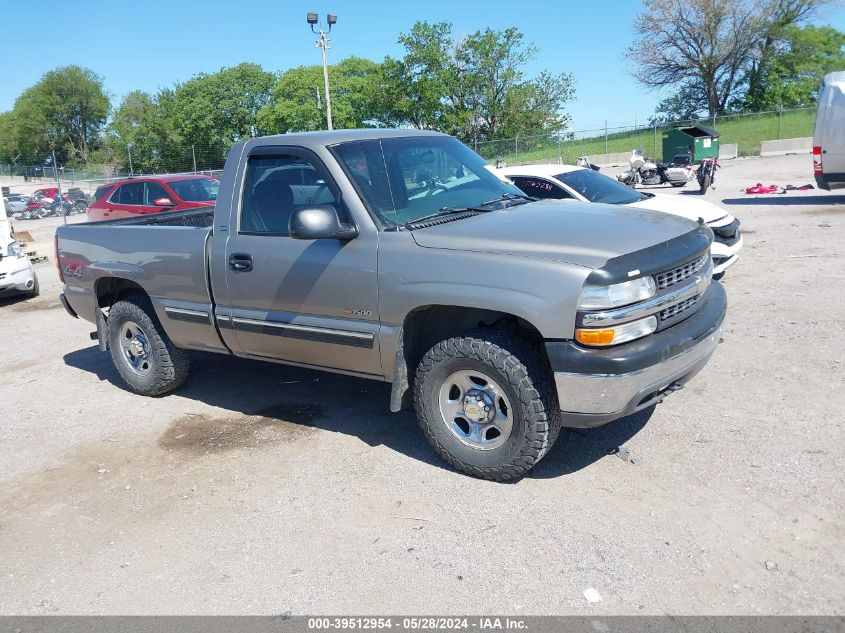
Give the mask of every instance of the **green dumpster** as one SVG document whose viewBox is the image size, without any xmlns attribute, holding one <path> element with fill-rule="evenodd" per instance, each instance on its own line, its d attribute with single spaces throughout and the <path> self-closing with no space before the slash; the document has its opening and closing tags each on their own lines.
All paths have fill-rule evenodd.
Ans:
<svg viewBox="0 0 845 633">
<path fill-rule="evenodd" d="M 677 154 L 691 154 L 693 162 L 697 162 L 704 158 L 714 157 L 719 158 L 719 132 L 710 127 L 702 125 L 695 125 L 690 127 L 674 128 L 662 134 L 663 162 L 671 162 Z"/>
</svg>

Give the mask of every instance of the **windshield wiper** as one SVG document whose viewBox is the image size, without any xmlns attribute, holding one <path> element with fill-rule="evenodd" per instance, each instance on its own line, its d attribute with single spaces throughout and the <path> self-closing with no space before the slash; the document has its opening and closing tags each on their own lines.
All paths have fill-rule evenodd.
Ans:
<svg viewBox="0 0 845 633">
<path fill-rule="evenodd" d="M 538 198 L 522 194 L 517 194 L 505 192 L 500 197 L 483 202 L 478 206 L 483 207 L 497 203 L 518 200 L 522 202 L 533 202 L 538 200 Z"/>
<path fill-rule="evenodd" d="M 461 207 L 457 208 L 449 207 L 442 207 L 438 211 L 407 222 L 403 225 L 407 228 L 411 229 L 420 224 L 440 217 L 444 217 L 452 215 L 457 215 L 466 213 L 471 214 L 484 213 L 492 210 L 476 207 Z"/>
</svg>

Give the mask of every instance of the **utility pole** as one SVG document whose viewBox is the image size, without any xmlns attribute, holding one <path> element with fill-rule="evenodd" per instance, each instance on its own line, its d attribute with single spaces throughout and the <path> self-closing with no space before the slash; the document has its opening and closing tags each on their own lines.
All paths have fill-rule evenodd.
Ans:
<svg viewBox="0 0 845 633">
<path fill-rule="evenodd" d="M 327 124 L 328 130 L 333 130 L 333 125 L 330 94 L 330 90 L 327 63 L 327 52 L 330 42 L 328 35 L 337 20 L 336 14 L 327 14 L 327 23 L 328 27 L 325 31 L 320 27 L 316 32 L 314 28 L 319 22 L 317 13 L 309 12 L 307 15 L 307 21 L 311 28 L 312 32 L 318 35 L 316 42 L 316 46 L 321 49 L 324 78 L 325 98 L 326 102 Z"/>
<path fill-rule="evenodd" d="M 193 168 L 193 172 L 197 174 L 197 164 L 196 159 L 195 148 L 194 144 L 192 144 L 192 148 Z"/>
<path fill-rule="evenodd" d="M 609 153 L 608 152 L 608 123 L 606 119 L 605 122 L 605 128 L 604 132 L 605 144 L 605 154 Z"/>
<path fill-rule="evenodd" d="M 64 224 L 67 224 L 67 215 L 64 211 L 64 207 L 62 203 L 62 196 L 61 185 L 58 173 L 55 149 L 52 149 L 52 157 L 54 176 L 56 183 L 57 192 L 54 200 L 60 210 L 61 210 Z"/>
<path fill-rule="evenodd" d="M 127 146 L 128 158 L 129 162 L 130 174 L 130 178 L 134 176 L 133 169 L 131 153 L 131 144 Z"/>
</svg>

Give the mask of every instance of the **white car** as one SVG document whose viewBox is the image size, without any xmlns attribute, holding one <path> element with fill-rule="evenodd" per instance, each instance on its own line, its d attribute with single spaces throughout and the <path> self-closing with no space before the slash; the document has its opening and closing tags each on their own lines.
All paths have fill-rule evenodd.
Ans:
<svg viewBox="0 0 845 633">
<path fill-rule="evenodd" d="M 743 243 L 739 220 L 715 204 L 689 196 L 652 194 L 635 190 L 605 175 L 584 167 L 554 164 L 541 164 L 496 168 L 488 165 L 489 170 L 505 181 L 511 182 L 527 195 L 543 199 L 571 199 L 582 201 L 625 205 L 682 216 L 697 221 L 700 217 L 714 233 L 714 241 L 711 250 L 714 263 L 714 277 L 720 278 L 728 268 L 736 263 Z"/>
<path fill-rule="evenodd" d="M 30 197 L 19 194 L 9 194 L 8 196 L 4 196 L 3 200 L 5 209 L 8 216 L 22 212 L 26 207 Z"/>
<path fill-rule="evenodd" d="M 0 218 L 0 298 L 4 298 L 12 294 L 25 293 L 33 297 L 39 295 L 39 283 L 29 259 L 17 242 L 11 237 L 11 224 L 7 218 Z"/>
</svg>

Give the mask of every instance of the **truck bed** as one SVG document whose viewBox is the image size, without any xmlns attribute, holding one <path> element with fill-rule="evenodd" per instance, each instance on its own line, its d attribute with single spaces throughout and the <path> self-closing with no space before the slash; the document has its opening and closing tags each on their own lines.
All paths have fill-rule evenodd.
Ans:
<svg viewBox="0 0 845 633">
<path fill-rule="evenodd" d="M 92 226 L 171 226 L 203 228 L 213 226 L 214 207 L 201 207 L 177 212 L 164 212 L 153 214 L 139 215 L 135 217 L 101 221 L 80 223 L 81 225 Z"/>
<path fill-rule="evenodd" d="M 175 306 L 181 310 L 191 309 L 209 314 L 213 305 L 208 278 L 206 250 L 214 215 L 213 207 L 178 212 L 154 214 L 122 219 L 59 226 L 56 233 L 59 265 L 67 287 L 67 300 L 80 317 L 93 321 L 96 302 L 91 299 L 115 293 L 119 287 L 112 283 L 112 278 L 135 284 L 148 294 L 161 320 L 168 320 L 167 308 Z M 197 333 L 188 328 L 172 327 L 175 342 L 187 346 L 209 347 L 205 330 L 217 340 L 210 320 Z M 167 297 L 179 297 L 177 302 Z"/>
</svg>

